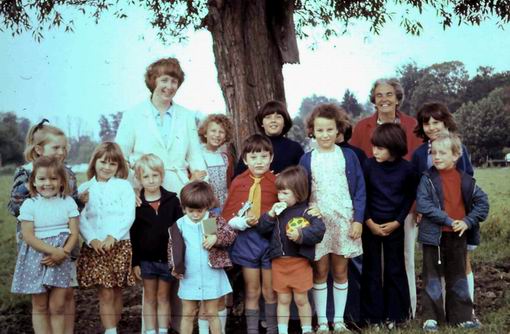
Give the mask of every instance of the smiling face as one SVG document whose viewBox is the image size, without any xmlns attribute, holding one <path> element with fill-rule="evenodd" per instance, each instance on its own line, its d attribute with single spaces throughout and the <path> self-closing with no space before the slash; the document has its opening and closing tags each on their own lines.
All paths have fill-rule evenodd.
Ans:
<svg viewBox="0 0 510 334">
<path fill-rule="evenodd" d="M 226 133 L 225 129 L 219 124 L 215 122 L 210 122 L 207 127 L 206 133 L 203 135 L 206 139 L 206 143 L 207 149 L 212 150 L 210 151 L 215 151 L 221 146 L 225 143 Z"/>
<path fill-rule="evenodd" d="M 61 163 L 65 160 L 67 153 L 67 141 L 64 135 L 57 135 L 49 134 L 45 144 L 43 145 L 37 145 L 35 148 L 36 153 L 40 156 L 44 156 L 53 157 L 57 158 Z"/>
<path fill-rule="evenodd" d="M 46 198 L 50 198 L 55 196 L 60 193 L 61 189 L 61 180 L 59 176 L 50 168 L 45 167 L 41 167 L 37 169 L 36 174 L 34 181 L 34 187 L 38 193 L 42 196 Z"/>
<path fill-rule="evenodd" d="M 264 117 L 262 120 L 262 127 L 264 130 L 266 136 L 271 137 L 275 137 L 280 135 L 281 134 L 285 124 L 285 120 L 283 116 L 281 114 L 277 113 L 273 113 Z"/>
<path fill-rule="evenodd" d="M 254 177 L 260 177 L 264 175 L 269 170 L 273 157 L 271 153 L 267 151 L 263 151 L 259 152 L 248 152 L 243 160 L 250 172 Z"/>
<path fill-rule="evenodd" d="M 156 78 L 155 83 L 155 88 L 153 92 L 153 97 L 152 95 L 153 100 L 157 100 L 164 103 L 171 103 L 173 98 L 175 95 L 179 87 L 179 80 L 172 76 L 165 74 Z"/>
<path fill-rule="evenodd" d="M 448 133 L 448 129 L 446 127 L 444 122 L 442 121 L 437 120 L 432 117 L 428 120 L 428 122 L 423 122 L 423 131 L 428 138 L 432 141 L 434 141 L 440 134 L 444 134 Z"/>
<path fill-rule="evenodd" d="M 110 160 L 106 159 L 106 155 L 104 155 L 95 161 L 95 170 L 96 178 L 98 182 L 104 182 L 108 181 L 111 177 L 115 176 L 119 167 L 117 162 Z"/>
<path fill-rule="evenodd" d="M 381 83 L 376 86 L 374 93 L 375 99 L 375 106 L 378 113 L 382 113 L 390 115 L 395 115 L 398 103 L 396 95 L 395 89 L 392 85 L 385 83 Z"/>
<path fill-rule="evenodd" d="M 334 149 L 335 142 L 337 138 L 339 132 L 337 128 L 335 120 L 322 117 L 316 117 L 313 124 L 313 133 L 319 147 L 319 150 L 324 151 L 330 151 Z"/>
</svg>

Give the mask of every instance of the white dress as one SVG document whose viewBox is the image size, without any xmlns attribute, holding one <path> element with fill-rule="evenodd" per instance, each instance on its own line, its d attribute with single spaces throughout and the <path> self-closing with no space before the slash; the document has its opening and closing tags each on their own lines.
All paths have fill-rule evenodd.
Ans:
<svg viewBox="0 0 510 334">
<path fill-rule="evenodd" d="M 198 301 L 216 299 L 229 293 L 233 292 L 224 269 L 213 269 L 209 264 L 209 252 L 202 246 L 203 238 L 204 240 L 201 223 L 192 222 L 186 215 L 177 221 L 176 223 L 182 235 L 185 245 L 185 273 L 182 280 L 181 278 L 178 293 L 178 298 L 185 300 L 194 300 Z M 207 214 L 204 219 L 208 218 Z"/>
<path fill-rule="evenodd" d="M 350 228 L 353 218 L 353 206 L 346 175 L 346 165 L 344 156 L 340 148 L 335 145 L 335 150 L 331 152 L 320 152 L 317 150 L 312 151 L 311 161 L 312 181 L 312 185 L 310 201 L 310 205 L 317 205 L 321 212 L 323 220 L 326 226 L 326 231 L 322 242 L 316 245 L 315 256 L 316 261 L 320 260 L 323 256 L 332 253 L 345 256 L 347 258 L 355 257 L 362 254 L 362 247 L 361 238 L 354 240 L 349 237 Z"/>
</svg>

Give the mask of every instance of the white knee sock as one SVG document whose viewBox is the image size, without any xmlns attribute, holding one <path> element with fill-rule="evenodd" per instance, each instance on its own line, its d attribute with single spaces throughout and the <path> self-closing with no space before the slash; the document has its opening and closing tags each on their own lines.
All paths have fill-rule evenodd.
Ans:
<svg viewBox="0 0 510 334">
<path fill-rule="evenodd" d="M 208 320 L 203 319 L 199 319 L 198 322 L 199 334 L 209 334 L 209 324 Z"/>
<path fill-rule="evenodd" d="M 470 272 L 470 273 L 466 275 L 468 286 L 469 294 L 472 301 L 473 303 L 474 301 L 474 277 L 473 272 Z"/>
<path fill-rule="evenodd" d="M 147 330 L 146 329 L 145 334 L 158 334 L 156 331 L 156 329 L 151 329 L 153 330 Z"/>
<path fill-rule="evenodd" d="M 104 334 L 117 334 L 117 330 L 116 327 L 112 327 L 114 328 L 109 328 L 105 330 Z"/>
<path fill-rule="evenodd" d="M 288 334 L 288 324 L 280 324 L 279 322 L 278 327 L 278 333 L 281 334 Z"/>
<path fill-rule="evenodd" d="M 334 287 L 333 291 L 334 301 L 334 322 L 344 322 L 344 315 L 345 307 L 347 299 L 348 287 L 348 282 L 340 283 L 334 282 L 333 287 Z"/>
<path fill-rule="evenodd" d="M 322 283 L 314 283 L 313 288 L 313 295 L 315 307 L 317 315 L 317 320 L 319 324 L 327 323 L 326 308 L 327 310 L 327 282 Z"/>
<path fill-rule="evenodd" d="M 302 333 L 313 333 L 312 328 L 312 326 L 310 325 L 303 325 L 302 328 Z"/>
<path fill-rule="evenodd" d="M 226 308 L 218 312 L 218 314 L 221 326 L 222 332 L 224 334 L 226 333 L 226 328 L 227 314 L 227 310 Z"/>
<path fill-rule="evenodd" d="M 158 330 L 158 334 L 167 334 L 168 332 L 168 328 L 159 328 Z"/>
</svg>

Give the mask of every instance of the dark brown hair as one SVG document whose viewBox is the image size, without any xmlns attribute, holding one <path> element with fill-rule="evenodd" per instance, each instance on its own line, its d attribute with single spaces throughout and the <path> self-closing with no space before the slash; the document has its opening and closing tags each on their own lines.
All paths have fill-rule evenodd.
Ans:
<svg viewBox="0 0 510 334">
<path fill-rule="evenodd" d="M 224 143 L 228 143 L 232 140 L 233 132 L 233 126 L 231 121 L 229 117 L 225 115 L 221 114 L 211 114 L 206 118 L 200 126 L 198 130 L 199 137 L 202 143 L 207 143 L 207 138 L 205 137 L 209 124 L 213 122 L 219 125 L 224 128 L 225 134 L 225 139 Z"/>
<path fill-rule="evenodd" d="M 182 189 L 180 193 L 181 206 L 184 208 L 199 209 L 210 209 L 216 207 L 218 202 L 215 196 L 212 188 L 210 184 L 204 181 L 194 181 L 185 185 Z"/>
<path fill-rule="evenodd" d="M 447 106 L 443 103 L 439 102 L 430 102 L 422 105 L 419 110 L 416 117 L 418 123 L 414 129 L 414 133 L 425 141 L 429 140 L 423 129 L 423 124 L 429 122 L 431 118 L 443 122 L 446 128 L 451 132 L 457 132 L 457 126 L 454 120 L 452 115 L 449 111 Z"/>
<path fill-rule="evenodd" d="M 171 58 L 163 58 L 156 61 L 147 67 L 145 75 L 145 82 L 148 89 L 153 93 L 156 86 L 156 79 L 163 75 L 168 75 L 177 79 L 179 88 L 182 84 L 185 76 L 183 71 L 178 60 L 175 58 L 169 57 Z"/>
<path fill-rule="evenodd" d="M 273 147 L 271 141 L 267 137 L 260 134 L 254 134 L 247 138 L 244 143 L 243 149 L 241 153 L 242 160 L 247 158 L 247 154 L 254 152 L 261 152 L 266 151 L 273 155 Z"/>
<path fill-rule="evenodd" d="M 380 125 L 379 125 L 373 133 L 371 138 L 371 142 L 373 146 L 382 147 L 387 149 L 392 157 L 396 159 L 401 158 L 406 155 L 408 151 L 407 146 L 407 141 L 406 134 L 402 127 L 398 124 L 392 123 L 385 123 Z"/>
<path fill-rule="evenodd" d="M 31 196 L 36 196 L 37 192 L 34 183 L 37 176 L 37 172 L 40 168 L 44 168 L 48 169 L 51 173 L 59 178 L 60 182 L 60 187 L 59 191 L 61 196 L 68 196 L 72 194 L 72 190 L 69 185 L 68 176 L 63 163 L 56 158 L 47 156 L 42 156 L 33 161 L 33 169 L 29 179 L 28 189 Z"/>
<path fill-rule="evenodd" d="M 127 179 L 128 175 L 128 167 L 123 155 L 122 151 L 120 147 L 117 143 L 111 142 L 104 142 L 97 146 L 93 153 L 88 166 L 87 173 L 87 177 L 89 180 L 96 175 L 95 164 L 96 166 L 96 161 L 104 156 L 107 161 L 117 162 L 118 168 L 115 176 L 122 179 Z"/>
<path fill-rule="evenodd" d="M 284 120 L 284 124 L 281 135 L 286 135 L 293 125 L 292 120 L 287 110 L 286 105 L 282 102 L 276 100 L 272 100 L 264 104 L 259 110 L 255 118 L 256 124 L 263 135 L 265 132 L 262 126 L 262 120 L 267 116 L 276 113 L 282 116 Z"/>
<path fill-rule="evenodd" d="M 320 117 L 328 119 L 335 121 L 338 132 L 344 134 L 349 124 L 348 120 L 345 116 L 346 114 L 344 109 L 337 104 L 329 103 L 324 103 L 316 106 L 306 120 L 305 124 L 308 136 L 313 138 L 314 128 L 314 122 L 316 118 Z"/>
<path fill-rule="evenodd" d="M 280 190 L 288 189 L 292 191 L 298 203 L 304 201 L 308 198 L 309 192 L 308 176 L 306 170 L 301 166 L 290 166 L 285 169 L 277 175 L 275 184 L 277 189 Z"/>
</svg>

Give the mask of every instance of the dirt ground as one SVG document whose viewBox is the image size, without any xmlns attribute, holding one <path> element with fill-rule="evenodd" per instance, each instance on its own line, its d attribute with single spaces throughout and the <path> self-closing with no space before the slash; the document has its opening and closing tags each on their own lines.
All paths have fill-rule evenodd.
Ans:
<svg viewBox="0 0 510 334">
<path fill-rule="evenodd" d="M 510 263 L 506 263 L 493 265 L 486 264 L 475 267 L 476 301 L 476 309 L 483 321 L 483 315 L 503 307 L 502 295 L 510 289 Z M 99 318 L 98 303 L 94 290 L 76 290 L 77 314 L 75 332 L 87 334 L 102 333 L 102 329 Z M 140 319 L 141 311 L 141 288 L 138 286 L 124 290 L 124 309 L 119 327 L 119 333 L 140 333 L 141 323 Z M 30 310 L 29 306 L 11 310 L 0 316 L 0 333 L 32 333 Z M 240 334 L 245 332 L 243 317 L 230 316 L 227 323 L 227 333 Z M 292 333 L 300 333 L 297 322 L 291 324 L 290 329 Z M 421 281 L 418 277 L 418 290 L 421 290 Z M 510 327 L 510 319 L 507 319 L 507 326 Z"/>
</svg>

